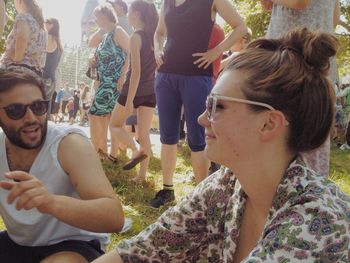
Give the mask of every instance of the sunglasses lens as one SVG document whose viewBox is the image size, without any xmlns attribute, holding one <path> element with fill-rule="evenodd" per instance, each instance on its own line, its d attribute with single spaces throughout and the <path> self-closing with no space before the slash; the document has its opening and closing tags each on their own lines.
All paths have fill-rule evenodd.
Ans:
<svg viewBox="0 0 350 263">
<path fill-rule="evenodd" d="M 38 102 L 34 102 L 29 106 L 32 111 L 35 115 L 40 116 L 46 113 L 47 113 L 48 109 L 49 103 L 48 101 L 36 101 Z"/>
<path fill-rule="evenodd" d="M 21 104 L 14 104 L 10 105 L 5 108 L 4 108 L 8 117 L 14 120 L 17 120 L 22 118 L 25 114 L 26 110 L 26 106 Z"/>
</svg>

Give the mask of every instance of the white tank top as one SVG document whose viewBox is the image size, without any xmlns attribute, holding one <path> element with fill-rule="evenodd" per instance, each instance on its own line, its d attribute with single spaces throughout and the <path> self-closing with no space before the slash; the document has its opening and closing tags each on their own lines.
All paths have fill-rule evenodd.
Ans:
<svg viewBox="0 0 350 263">
<path fill-rule="evenodd" d="M 104 244 L 108 239 L 108 235 L 104 234 L 94 233 L 82 230 L 66 224 L 52 216 L 40 213 L 35 209 L 27 211 L 23 210 L 17 211 L 14 203 L 10 205 L 7 202 L 8 191 L 0 188 L 0 214 L 3 219 L 9 235 L 12 240 L 18 244 L 24 246 L 45 246 L 54 244 L 66 240 L 79 240 L 88 241 L 94 239 L 98 239 Z M 30 174 L 37 177 L 41 181 L 48 191 L 54 194 L 79 198 L 78 194 L 71 183 L 69 178 L 62 168 L 57 158 L 57 153 L 59 144 L 63 138 L 69 134 L 74 133 L 80 134 L 85 137 L 87 136 L 81 130 L 71 127 L 49 123 L 46 140 L 43 146 L 35 160 L 30 170 Z M 8 180 L 3 176 L 9 170 L 6 153 L 5 141 L 6 137 L 4 133 L 0 130 L 0 180 Z"/>
</svg>

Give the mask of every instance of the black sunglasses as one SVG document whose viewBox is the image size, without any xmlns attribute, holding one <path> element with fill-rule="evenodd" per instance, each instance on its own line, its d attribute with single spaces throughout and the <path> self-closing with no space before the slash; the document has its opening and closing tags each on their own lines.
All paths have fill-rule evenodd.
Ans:
<svg viewBox="0 0 350 263">
<path fill-rule="evenodd" d="M 41 116 L 47 113 L 49 106 L 49 100 L 43 100 L 41 101 L 37 101 L 33 102 L 30 104 L 23 104 L 17 103 L 11 104 L 3 108 L 5 111 L 8 117 L 9 118 L 13 120 L 18 120 L 22 118 L 26 114 L 28 107 L 30 108 L 33 113 L 37 116 Z"/>
</svg>

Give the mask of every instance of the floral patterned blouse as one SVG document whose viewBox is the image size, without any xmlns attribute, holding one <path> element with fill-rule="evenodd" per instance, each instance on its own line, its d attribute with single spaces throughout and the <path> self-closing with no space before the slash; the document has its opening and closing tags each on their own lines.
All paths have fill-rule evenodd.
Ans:
<svg viewBox="0 0 350 263">
<path fill-rule="evenodd" d="M 13 28 L 8 37 L 6 43 L 6 49 L 4 54 L 1 60 L 1 67 L 7 68 L 10 64 L 24 64 L 37 70 L 41 72 L 44 67 L 46 59 L 46 51 L 47 47 L 48 37 L 46 30 L 40 28 L 38 23 L 30 13 L 19 13 L 16 17 Z M 17 26 L 20 21 L 27 23 L 30 29 L 30 36 L 23 60 L 19 63 L 15 63 L 12 59 L 12 55 L 15 51 L 15 47 L 17 31 Z"/>
<path fill-rule="evenodd" d="M 249 263 L 262 262 L 350 262 L 350 197 L 346 195 L 333 183 L 323 176 L 317 176 L 307 167 L 299 156 L 287 170 L 280 183 L 261 236 L 254 248 L 243 262 Z M 148 227 L 142 232 L 129 240 L 124 240 L 118 245 L 117 249 L 124 262 L 211 262 L 215 263 L 228 262 L 233 262 L 239 231 L 240 222 L 244 211 L 246 196 L 238 181 L 231 172 L 223 169 L 209 177 L 197 186 L 192 193 L 174 207 L 169 209 L 153 224 Z"/>
</svg>

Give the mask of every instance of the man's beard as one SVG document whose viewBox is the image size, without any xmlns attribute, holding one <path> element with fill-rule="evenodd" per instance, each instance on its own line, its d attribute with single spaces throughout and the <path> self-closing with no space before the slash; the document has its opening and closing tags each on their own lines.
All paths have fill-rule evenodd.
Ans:
<svg viewBox="0 0 350 263">
<path fill-rule="evenodd" d="M 36 149 L 42 146 L 45 140 L 47 132 L 48 122 L 46 119 L 43 123 L 37 122 L 26 122 L 22 127 L 17 130 L 13 127 L 7 126 L 0 120 L 0 127 L 1 127 L 10 143 L 18 147 L 29 150 Z M 41 130 L 41 137 L 38 143 L 34 144 L 26 143 L 22 140 L 21 135 L 21 131 L 27 127 L 33 125 L 38 125 L 40 130 Z"/>
</svg>

